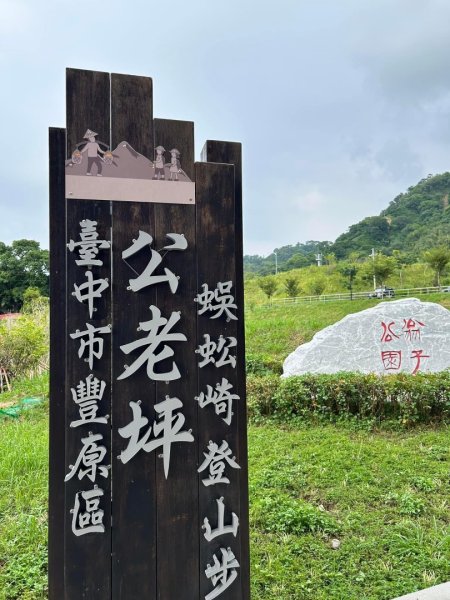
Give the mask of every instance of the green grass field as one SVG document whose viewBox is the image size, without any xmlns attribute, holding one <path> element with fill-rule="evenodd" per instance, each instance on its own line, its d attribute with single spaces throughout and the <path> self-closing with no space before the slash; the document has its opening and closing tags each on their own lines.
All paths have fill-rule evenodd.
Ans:
<svg viewBox="0 0 450 600">
<path fill-rule="evenodd" d="M 426 430 L 407 433 L 368 433 L 341 426 L 315 426 L 292 429 L 284 429 L 267 424 L 249 427 L 252 569 L 253 599 L 263 600 L 386 600 L 402 593 L 444 581 L 449 577 L 450 532 L 449 527 L 449 459 L 447 430 Z M 47 454 L 48 448 L 47 415 L 45 409 L 33 409 L 19 421 L 4 421 L 0 428 L 0 600 L 46 598 L 46 550 Z M 331 549 L 331 541 L 334 537 L 341 542 L 338 550 Z"/>
<path fill-rule="evenodd" d="M 449 432 L 447 427 L 414 429 L 410 431 L 374 431 L 363 423 L 334 425 L 298 424 L 294 427 L 277 426 L 269 421 L 249 426 L 250 504 L 252 568 L 252 599 L 260 600 L 384 600 L 450 579 L 450 521 Z M 37 600 L 46 598 L 47 471 L 48 453 L 48 409 L 46 405 L 27 411 L 19 420 L 0 419 L 0 600 Z M 316 331 L 349 313 L 374 305 L 375 301 L 360 301 L 248 309 L 247 314 L 247 351 L 281 362 L 301 341 L 308 341 Z M 45 396 L 48 382 L 46 376 L 16 387 L 12 393 L 1 395 L 1 402 L 13 401 L 28 396 Z M 444 295 L 434 300 L 449 306 L 450 298 Z M 332 549 L 332 540 L 339 540 L 339 549 Z"/>
<path fill-rule="evenodd" d="M 334 323 L 350 313 L 360 311 L 376 305 L 381 300 L 359 299 L 358 300 L 291 304 L 283 305 L 268 305 L 252 306 L 247 309 L 245 314 L 246 322 L 246 343 L 247 353 L 263 355 L 277 361 L 282 362 L 290 352 L 296 349 L 298 345 L 310 341 L 314 334 L 325 327 Z M 450 294 L 428 294 L 419 298 L 424 301 L 437 302 L 450 309 Z"/>
</svg>

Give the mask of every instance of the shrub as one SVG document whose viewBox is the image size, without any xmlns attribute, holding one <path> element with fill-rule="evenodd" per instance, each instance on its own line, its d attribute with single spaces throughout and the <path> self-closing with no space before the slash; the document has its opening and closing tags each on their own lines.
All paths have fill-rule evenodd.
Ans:
<svg viewBox="0 0 450 600">
<path fill-rule="evenodd" d="M 246 357 L 246 370 L 247 374 L 262 375 L 266 375 L 275 373 L 281 375 L 283 367 L 281 362 L 271 357 L 255 354 L 249 353 Z"/>
<path fill-rule="evenodd" d="M 307 532 L 337 533 L 338 527 L 333 517 L 326 512 L 303 500 L 295 499 L 285 495 L 267 493 L 253 504 L 252 509 L 252 516 L 257 526 L 262 530 L 268 532 L 290 534 L 298 535 Z"/>
<path fill-rule="evenodd" d="M 0 367 L 4 368 L 12 378 L 27 376 L 31 371 L 40 368 L 46 369 L 48 362 L 48 306 L 39 302 L 29 304 L 27 312 L 13 320 L 5 320 L 0 323 Z"/>
<path fill-rule="evenodd" d="M 377 421 L 394 420 L 406 427 L 422 423 L 446 422 L 450 415 L 450 371 L 414 375 L 404 374 L 385 376 L 378 376 L 374 374 L 340 373 L 329 375 L 306 375 L 281 379 L 271 376 L 253 376 L 248 378 L 250 417 L 263 416 L 271 416 L 282 421 L 288 421 L 295 418 L 335 420 L 345 418 L 371 419 Z"/>
<path fill-rule="evenodd" d="M 247 378 L 247 406 L 248 416 L 251 418 L 256 418 L 262 416 L 274 415 L 274 395 L 279 386 L 279 376 L 275 375 L 271 375 L 260 377 L 253 375 L 249 375 Z"/>
</svg>

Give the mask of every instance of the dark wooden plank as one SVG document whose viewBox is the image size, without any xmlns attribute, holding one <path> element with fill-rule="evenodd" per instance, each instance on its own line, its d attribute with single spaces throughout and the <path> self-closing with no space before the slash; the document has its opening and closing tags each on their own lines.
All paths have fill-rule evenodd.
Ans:
<svg viewBox="0 0 450 600">
<path fill-rule="evenodd" d="M 250 598 L 250 565 L 249 542 L 248 503 L 248 466 L 246 391 L 245 364 L 245 334 L 244 311 L 243 260 L 243 213 L 242 190 L 242 144 L 234 142 L 207 140 L 202 151 L 202 160 L 206 162 L 234 164 L 235 170 L 235 248 L 236 270 L 236 297 L 238 308 L 238 338 L 243 341 L 239 345 L 237 351 L 238 370 L 237 377 L 237 387 L 240 400 L 237 413 L 239 445 L 237 451 L 238 461 L 242 468 L 240 484 L 240 493 L 241 507 L 240 516 L 241 538 L 241 574 L 243 582 L 244 599 Z"/>
<path fill-rule="evenodd" d="M 131 366 L 140 353 L 138 351 L 126 356 L 119 347 L 145 336 L 143 332 L 138 332 L 139 323 L 150 320 L 151 314 L 149 307 L 156 304 L 156 294 L 152 287 L 136 292 L 127 289 L 130 279 L 141 273 L 149 262 L 150 250 L 146 248 L 128 260 L 133 270 L 122 260 L 122 251 L 131 246 L 133 238 L 137 240 L 140 229 L 154 237 L 154 206 L 149 204 L 118 202 L 113 204 L 113 267 L 114 271 L 113 294 L 113 311 L 115 324 L 113 336 L 113 469 L 113 535 L 112 554 L 113 576 L 113 599 L 132 600 L 140 598 L 156 599 L 156 517 L 155 452 L 147 453 L 142 450 L 128 462 L 124 464 L 116 458 L 128 447 L 128 440 L 118 435 L 118 429 L 132 422 L 132 411 L 128 403 L 142 401 L 142 415 L 152 423 L 154 419 L 155 383 L 148 378 L 145 365 L 136 373 L 125 379 L 117 379 L 124 371 L 125 364 Z"/>
<path fill-rule="evenodd" d="M 81 340 L 72 340 L 69 335 L 79 329 L 84 331 L 88 322 L 97 328 L 111 324 L 111 286 L 103 292 L 101 299 L 96 300 L 97 312 L 90 318 L 86 305 L 79 302 L 72 295 L 74 283 L 80 284 L 85 282 L 87 268 L 75 265 L 76 255 L 67 249 L 67 299 L 66 418 L 66 474 L 75 462 L 82 448 L 81 438 L 87 437 L 89 431 L 104 436 L 99 444 L 107 448 L 107 453 L 102 464 L 111 465 L 111 425 L 96 423 L 73 428 L 68 425 L 79 417 L 79 411 L 72 397 L 71 389 L 91 374 L 107 384 L 102 400 L 98 402 L 100 416 L 111 413 L 111 334 L 102 334 L 104 349 L 102 359 L 95 359 L 92 367 L 77 355 Z M 111 598 L 111 473 L 106 480 L 97 473 L 96 483 L 105 493 L 100 499 L 100 507 L 104 512 L 103 521 L 105 532 L 75 536 L 72 531 L 72 513 L 77 492 L 93 489 L 95 485 L 85 476 L 80 482 L 76 476 L 65 484 L 65 598 L 74 600 L 78 598 L 102 600 Z M 67 137 L 67 155 L 71 155 L 76 143 L 81 142 L 87 127 L 98 133 L 97 139 L 110 145 L 110 81 L 108 73 L 68 69 L 66 73 Z M 84 218 L 96 222 L 99 239 L 111 240 L 111 219 L 109 203 L 80 200 L 67 202 L 67 240 L 79 241 L 80 223 Z M 91 267 L 94 278 L 108 278 L 111 283 L 111 249 L 104 249 L 99 252 L 103 265 Z"/>
<path fill-rule="evenodd" d="M 157 461 L 157 510 L 158 518 L 157 541 L 157 566 L 158 598 L 163 599 L 191 600 L 199 597 L 199 539 L 193 532 L 199 531 L 197 475 L 198 454 L 197 443 L 175 443 L 171 452 L 170 474 L 166 480 L 161 459 Z M 160 284 L 157 288 L 157 304 L 167 317 L 174 311 L 180 311 L 182 317 L 176 330 L 185 334 L 187 341 L 174 348 L 176 361 L 182 377 L 167 384 L 157 382 L 157 400 L 162 401 L 166 394 L 180 399 L 183 404 L 181 411 L 186 419 L 183 429 L 192 429 L 196 436 L 198 406 L 194 399 L 197 392 L 197 379 L 195 354 L 196 342 L 196 313 L 194 301 L 196 288 L 195 206 L 167 205 L 155 204 L 157 247 L 161 248 L 171 243 L 166 233 L 184 233 L 189 247 L 183 251 L 170 251 L 165 254 L 161 268 L 167 268 L 180 277 L 177 292 L 172 294 L 167 284 Z M 193 123 L 158 119 L 155 124 L 155 146 L 163 145 L 169 152 L 174 146 L 183 153 L 182 168 L 192 177 L 193 172 L 194 142 Z"/>
<path fill-rule="evenodd" d="M 198 290 L 202 292 L 202 285 L 207 284 L 209 290 L 214 290 L 218 283 L 233 282 L 231 293 L 235 296 L 235 245 L 234 166 L 224 164 L 196 163 L 196 181 Z M 218 524 L 218 509 L 217 500 L 223 497 L 225 508 L 225 525 L 230 524 L 232 512 L 240 518 L 240 471 L 226 463 L 225 476 L 230 480 L 229 484 L 220 482 L 206 487 L 202 480 L 209 477 L 209 467 L 199 474 L 199 512 L 201 521 L 206 517 L 214 530 Z M 230 424 L 225 423 L 222 415 L 216 414 L 212 403 L 199 409 L 198 428 L 200 462 L 209 451 L 208 447 L 210 440 L 219 446 L 225 441 L 234 456 L 238 455 L 238 401 L 233 400 L 233 416 Z M 230 548 L 238 562 L 242 562 L 239 530 L 237 539 L 230 532 L 208 541 L 200 532 L 200 597 L 205 597 L 213 588 L 212 580 L 206 577 L 205 570 L 208 564 L 213 565 L 213 554 L 221 563 L 222 557 L 220 550 Z M 229 342 L 229 338 L 238 338 L 238 322 L 232 319 L 226 320 L 226 314 L 214 319 L 210 318 L 215 315 L 207 312 L 197 317 L 199 345 L 205 341 L 205 334 L 216 343 L 221 335 Z M 235 394 L 237 390 L 237 369 L 228 364 L 217 368 L 216 364 L 209 363 L 198 371 L 198 393 L 206 393 L 208 384 L 214 388 L 224 378 L 233 386 L 231 393 Z M 239 567 L 237 579 L 219 596 L 224 600 L 240 600 L 244 597 L 241 573 Z M 236 355 L 235 348 L 229 348 L 229 355 Z"/>
<path fill-rule="evenodd" d="M 157 305 L 168 319 L 172 312 L 180 311 L 181 318 L 174 331 L 183 333 L 188 340 L 173 347 L 175 354 L 174 359 L 182 377 L 167 384 L 163 382 L 157 382 L 157 400 L 161 403 L 166 395 L 180 400 L 183 404 L 179 411 L 185 416 L 183 431 L 191 429 L 195 441 L 174 444 L 171 449 L 170 471 L 166 480 L 161 458 L 157 462 L 157 513 L 158 517 L 157 544 L 158 598 L 163 599 L 191 600 L 199 597 L 198 581 L 199 539 L 195 532 L 199 532 L 197 474 L 198 454 L 196 441 L 198 406 L 194 399 L 197 394 L 196 349 L 196 313 L 194 299 L 196 293 L 195 246 L 195 207 L 182 205 L 156 205 L 155 206 L 157 240 L 158 249 L 170 243 L 166 233 L 183 233 L 188 243 L 188 248 L 183 251 L 171 251 L 165 254 L 161 267 L 167 268 L 180 277 L 177 292 L 172 294 L 167 284 L 159 284 L 157 290 Z"/>
<path fill-rule="evenodd" d="M 65 262 L 66 252 L 65 213 L 66 207 L 64 173 L 64 164 L 66 153 L 66 129 L 52 128 L 49 131 L 49 143 L 50 165 L 49 182 L 50 280 L 50 403 L 49 426 L 49 505 L 48 552 L 49 600 L 60 600 L 64 595 L 64 489 L 63 482 L 65 474 L 65 352 L 61 350 L 66 347 L 65 330 L 65 297 L 66 267 Z"/>
<path fill-rule="evenodd" d="M 128 403 L 141 400 L 143 416 L 153 423 L 155 416 L 154 408 L 156 389 L 155 383 L 147 377 L 145 366 L 129 377 L 121 380 L 116 379 L 123 373 L 125 363 L 131 365 L 138 356 L 139 352 L 126 356 L 119 347 L 143 336 L 143 332 L 136 331 L 140 322 L 148 321 L 151 317 L 150 306 L 156 304 L 156 291 L 153 285 L 136 292 L 127 289 L 130 279 L 134 278 L 144 270 L 150 260 L 151 252 L 149 246 L 128 259 L 126 264 L 122 257 L 122 252 L 132 245 L 133 238 L 137 240 L 140 229 L 155 238 L 154 205 L 124 202 L 114 202 L 112 207 L 113 215 L 113 251 L 114 271 L 113 294 L 113 312 L 116 325 L 113 334 L 113 486 L 113 537 L 112 551 L 113 581 L 112 598 L 116 600 L 156 599 L 156 485 L 155 478 L 156 452 L 147 453 L 142 450 L 125 465 L 117 458 L 129 443 L 118 434 L 118 429 L 131 422 L 133 414 Z M 113 146 L 124 140 L 128 141 L 136 151 L 152 158 L 153 149 L 151 79 L 128 76 L 112 75 L 112 138 Z"/>
<path fill-rule="evenodd" d="M 67 134 L 67 157 L 71 156 L 76 144 L 82 141 L 85 131 L 89 128 L 98 134 L 98 139 L 109 145 L 110 141 L 110 77 L 109 73 L 68 68 L 66 72 L 66 112 Z"/>
<path fill-rule="evenodd" d="M 83 599 L 108 600 L 111 594 L 111 473 L 105 479 L 98 469 L 94 482 L 86 475 L 80 480 L 76 474 L 65 483 L 65 598 L 72 600 Z M 66 425 L 66 476 L 71 470 L 71 465 L 75 465 L 83 446 L 82 439 L 87 439 L 91 433 L 102 436 L 97 445 L 106 448 L 106 455 L 100 464 L 105 467 L 111 465 L 111 436 L 110 423 L 85 423 L 75 427 L 69 426 L 80 419 L 80 412 L 70 389 L 75 389 L 91 375 L 107 385 L 102 397 L 98 402 L 98 418 L 111 414 L 111 333 L 96 333 L 96 337 L 104 340 L 103 356 L 93 359 L 92 366 L 87 362 L 88 351 L 79 357 L 80 339 L 72 339 L 69 334 L 86 331 L 88 323 L 97 329 L 111 325 L 111 287 L 104 290 L 101 297 L 95 300 L 94 305 L 96 310 L 90 319 L 88 306 L 73 296 L 74 284 L 81 285 L 87 281 L 85 274 L 89 268 L 77 265 L 78 254 L 67 249 L 67 296 Z M 68 200 L 67 219 L 67 241 L 79 241 L 82 221 L 86 219 L 97 222 L 97 231 L 101 240 L 110 240 L 111 217 L 108 203 L 85 200 Z M 71 512 L 75 507 L 75 499 L 78 493 L 93 490 L 96 484 L 103 492 L 99 508 L 104 511 L 103 522 L 105 531 L 76 535 L 73 530 L 73 516 Z M 111 249 L 99 250 L 98 258 L 103 262 L 103 266 L 94 266 L 91 270 L 94 280 L 107 278 L 111 283 Z M 78 495 L 83 513 L 84 504 Z"/>
<path fill-rule="evenodd" d="M 174 148 L 179 149 L 181 166 L 191 180 L 194 180 L 194 122 L 164 119 L 154 119 L 154 126 L 155 146 L 162 145 L 166 151 L 165 155 L 166 163 L 170 162 L 170 151 Z"/>
<path fill-rule="evenodd" d="M 111 113 L 113 117 L 111 136 L 113 149 L 122 141 L 127 141 L 137 152 L 153 160 L 153 103 L 152 78 L 119 74 L 111 73 Z"/>
</svg>

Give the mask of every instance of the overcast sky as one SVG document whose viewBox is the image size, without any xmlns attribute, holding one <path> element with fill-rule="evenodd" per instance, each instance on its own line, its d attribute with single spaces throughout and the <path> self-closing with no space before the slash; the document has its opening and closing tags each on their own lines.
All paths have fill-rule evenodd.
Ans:
<svg viewBox="0 0 450 600">
<path fill-rule="evenodd" d="M 165 2 L 150 0 L 0 0 L 1 133 L 0 178 L 0 240 L 8 243 L 19 238 L 37 239 L 48 248 L 48 126 L 65 126 L 65 67 L 70 67 L 153 76 L 155 117 L 195 120 L 197 159 L 206 138 L 242 141 L 244 154 L 244 241 L 246 253 L 269 254 L 275 247 L 310 240 L 333 240 L 360 218 L 379 213 L 396 195 L 428 174 L 447 171 L 450 164 L 450 34 L 450 2 L 443 0 L 279 0 L 275 3 L 264 0 L 172 0 Z"/>
</svg>

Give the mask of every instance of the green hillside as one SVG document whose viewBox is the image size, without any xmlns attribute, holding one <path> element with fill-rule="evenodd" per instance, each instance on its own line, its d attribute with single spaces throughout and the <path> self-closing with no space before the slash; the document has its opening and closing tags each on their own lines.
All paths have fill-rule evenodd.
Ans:
<svg viewBox="0 0 450 600">
<path fill-rule="evenodd" d="M 450 237 L 450 210 L 449 212 L 450 172 L 442 174 L 428 177 L 395 198 L 379 216 L 369 217 L 358 223 L 351 226 L 347 232 L 338 237 L 332 246 L 332 250 L 338 258 L 346 258 L 351 251 L 365 254 L 369 253 L 372 247 L 386 254 L 391 254 L 395 249 L 410 255 L 412 259 L 418 258 L 423 251 L 440 244 L 447 244 Z"/>
<path fill-rule="evenodd" d="M 289 270 L 315 264 L 315 255 L 319 252 L 325 256 L 334 254 L 337 259 L 346 259 L 353 253 L 359 256 L 367 257 L 373 247 L 378 252 L 390 255 L 395 250 L 404 254 L 404 262 L 413 262 L 420 258 L 424 251 L 434 246 L 448 245 L 450 238 L 450 214 L 449 205 L 450 183 L 450 172 L 427 177 L 408 189 L 405 193 L 398 195 L 380 215 L 368 217 L 353 225 L 333 242 L 310 241 L 303 244 L 288 245 L 275 249 L 273 253 L 266 257 L 256 256 L 244 256 L 244 270 L 262 275 L 274 272 L 275 252 L 277 256 L 279 270 Z"/>
</svg>

